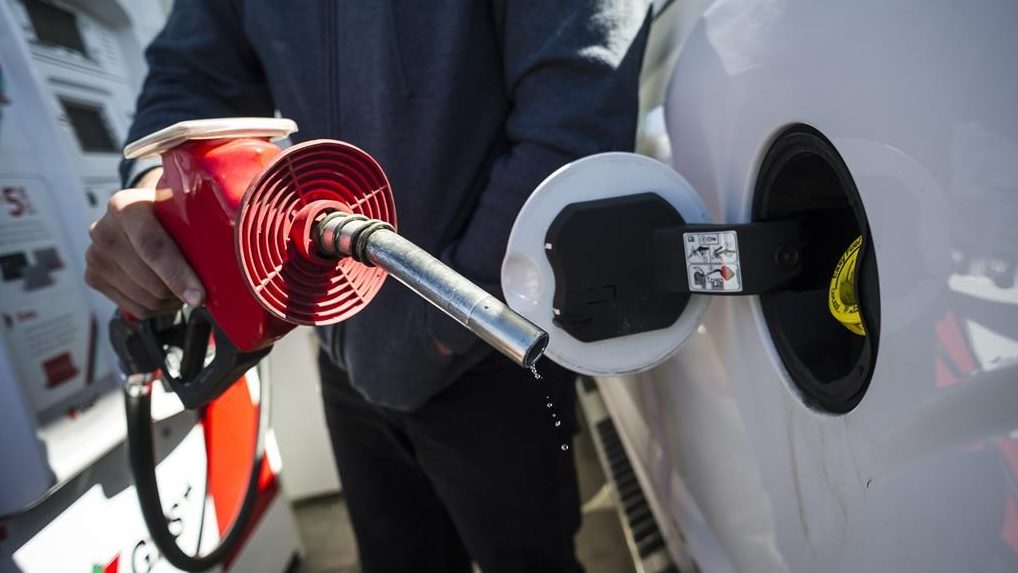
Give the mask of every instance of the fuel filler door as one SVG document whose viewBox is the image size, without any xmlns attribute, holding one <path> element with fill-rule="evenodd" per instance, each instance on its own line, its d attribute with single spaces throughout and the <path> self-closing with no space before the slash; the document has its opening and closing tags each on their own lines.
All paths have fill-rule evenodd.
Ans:
<svg viewBox="0 0 1018 573">
<path fill-rule="evenodd" d="M 607 153 L 576 160 L 548 177 L 526 202 L 513 227 L 502 271 L 503 290 L 510 306 L 551 334 L 547 356 L 576 372 L 592 375 L 616 375 L 646 370 L 669 358 L 699 327 L 711 296 L 736 296 L 815 287 L 831 278 L 829 271 L 811 277 L 803 260 L 811 255 L 810 242 L 824 234 L 825 214 L 816 210 L 808 216 L 727 225 L 711 223 L 701 197 L 681 175 L 659 161 L 635 154 Z"/>
</svg>

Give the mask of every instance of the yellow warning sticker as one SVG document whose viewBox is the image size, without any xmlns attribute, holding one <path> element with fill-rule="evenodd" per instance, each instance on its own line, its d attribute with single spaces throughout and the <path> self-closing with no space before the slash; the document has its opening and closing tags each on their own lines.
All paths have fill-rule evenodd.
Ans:
<svg viewBox="0 0 1018 573">
<path fill-rule="evenodd" d="M 849 330 L 857 335 L 866 336 L 859 312 L 859 308 L 855 286 L 855 279 L 858 255 L 862 245 L 862 236 L 858 236 L 851 244 L 841 257 L 836 266 L 830 283 L 828 301 L 831 315 Z"/>
</svg>

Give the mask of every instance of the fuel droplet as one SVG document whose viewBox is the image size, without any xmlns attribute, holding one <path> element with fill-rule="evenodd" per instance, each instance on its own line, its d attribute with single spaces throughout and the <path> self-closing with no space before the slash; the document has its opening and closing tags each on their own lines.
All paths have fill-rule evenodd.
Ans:
<svg viewBox="0 0 1018 573">
<path fill-rule="evenodd" d="M 550 402 L 549 401 L 546 405 L 546 407 L 550 408 L 554 405 Z"/>
<path fill-rule="evenodd" d="M 538 372 L 536 368 L 536 365 L 531 365 L 530 370 L 535 379 L 536 380 L 540 380 L 543 378 Z"/>
<path fill-rule="evenodd" d="M 561 446 L 561 450 L 564 451 L 570 450 L 569 449 L 569 445 L 565 444 L 562 444 Z"/>
<path fill-rule="evenodd" d="M 554 425 L 557 427 L 561 426 L 561 421 L 556 421 Z"/>
</svg>

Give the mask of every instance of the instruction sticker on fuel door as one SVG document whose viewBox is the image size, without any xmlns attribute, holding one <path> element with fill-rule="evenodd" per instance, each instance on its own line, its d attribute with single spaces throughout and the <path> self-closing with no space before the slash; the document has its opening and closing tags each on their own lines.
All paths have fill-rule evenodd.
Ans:
<svg viewBox="0 0 1018 573">
<path fill-rule="evenodd" d="M 685 258 L 690 291 L 694 292 L 715 293 L 724 293 L 741 292 L 742 285 L 737 235 L 736 231 L 721 231 L 717 232 L 694 232 L 684 233 Z"/>
</svg>

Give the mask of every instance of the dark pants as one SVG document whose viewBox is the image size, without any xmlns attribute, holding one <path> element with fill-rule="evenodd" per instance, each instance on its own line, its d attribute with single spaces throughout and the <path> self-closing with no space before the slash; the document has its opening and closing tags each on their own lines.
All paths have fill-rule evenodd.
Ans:
<svg viewBox="0 0 1018 573">
<path fill-rule="evenodd" d="M 575 558 L 573 539 L 580 525 L 579 501 L 571 444 L 575 425 L 573 375 L 544 359 L 537 367 L 544 378 L 537 382 L 530 373 L 494 353 L 415 412 L 402 413 L 369 404 L 349 383 L 344 373 L 320 355 L 325 412 L 335 455 L 359 547 L 363 573 L 449 573 L 470 572 L 470 560 L 477 561 L 484 573 L 582 572 Z"/>
</svg>

